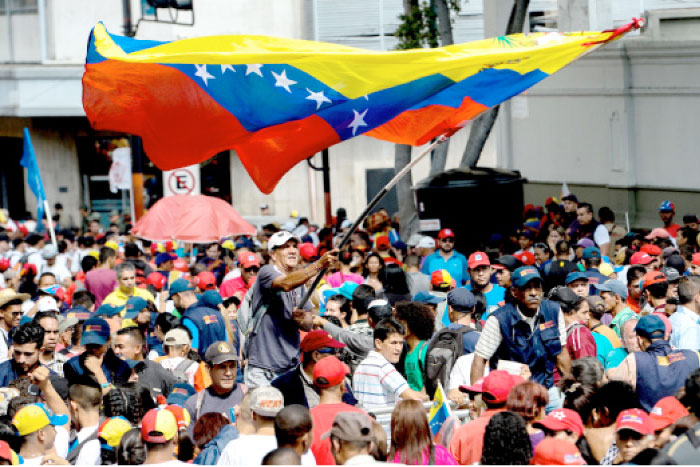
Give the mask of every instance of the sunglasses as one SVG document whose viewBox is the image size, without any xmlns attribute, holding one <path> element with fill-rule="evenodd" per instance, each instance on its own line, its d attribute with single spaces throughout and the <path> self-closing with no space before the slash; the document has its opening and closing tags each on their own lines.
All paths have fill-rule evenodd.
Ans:
<svg viewBox="0 0 700 467">
<path fill-rule="evenodd" d="M 258 272 L 259 270 L 259 268 L 255 266 L 247 268 L 244 268 L 244 271 L 249 272 Z"/>
<path fill-rule="evenodd" d="M 454 243 L 455 239 L 451 237 L 449 237 L 441 239 L 441 241 L 446 243 L 448 242 L 450 243 Z"/>
<path fill-rule="evenodd" d="M 318 349 L 317 352 L 324 354 L 336 354 L 338 350 L 339 349 L 329 348 L 326 348 L 322 349 Z"/>
</svg>

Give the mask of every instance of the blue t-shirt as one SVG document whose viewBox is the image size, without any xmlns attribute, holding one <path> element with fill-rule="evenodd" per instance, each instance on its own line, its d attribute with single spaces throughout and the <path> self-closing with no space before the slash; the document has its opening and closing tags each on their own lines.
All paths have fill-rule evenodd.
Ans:
<svg viewBox="0 0 700 467">
<path fill-rule="evenodd" d="M 487 308 L 486 312 L 482 315 L 481 320 L 485 321 L 491 313 L 499 308 L 504 305 L 505 297 L 505 293 L 506 289 L 496 284 L 492 284 L 492 287 L 490 291 L 484 294 L 487 302 Z M 470 291 L 474 291 L 470 283 L 464 287 L 464 288 Z"/>
<path fill-rule="evenodd" d="M 430 275 L 435 271 L 444 269 L 447 270 L 455 281 L 457 286 L 461 286 L 468 277 L 468 265 L 466 257 L 460 253 L 453 250 L 451 256 L 446 260 L 441 256 L 439 251 L 436 252 L 426 257 L 420 271 L 425 274 Z"/>
</svg>

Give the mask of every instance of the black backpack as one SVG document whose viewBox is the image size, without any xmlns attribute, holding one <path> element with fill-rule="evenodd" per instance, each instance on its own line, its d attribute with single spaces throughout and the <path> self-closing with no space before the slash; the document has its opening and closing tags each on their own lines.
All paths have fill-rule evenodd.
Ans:
<svg viewBox="0 0 700 467">
<path fill-rule="evenodd" d="M 545 284 L 545 289 L 548 291 L 557 286 L 561 286 L 565 285 L 566 276 L 571 272 L 577 270 L 576 265 L 568 260 L 554 259 L 549 265 L 548 271 L 546 269 Z"/>
<path fill-rule="evenodd" d="M 438 382 L 441 382 L 444 389 L 449 388 L 449 377 L 456 360 L 463 355 L 463 338 L 464 334 L 478 331 L 468 326 L 463 326 L 459 329 L 442 328 L 432 339 L 426 352 L 424 374 L 424 384 L 427 394 L 432 398 L 438 386 Z"/>
</svg>

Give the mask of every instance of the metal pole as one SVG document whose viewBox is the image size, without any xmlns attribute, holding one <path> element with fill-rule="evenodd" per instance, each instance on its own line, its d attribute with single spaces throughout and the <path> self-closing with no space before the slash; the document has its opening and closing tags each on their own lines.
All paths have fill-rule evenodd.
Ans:
<svg viewBox="0 0 700 467">
<path fill-rule="evenodd" d="M 448 140 L 447 139 L 462 127 L 453 130 L 439 137 L 429 146 L 398 173 L 382 188 L 366 207 L 347 232 L 340 243 L 337 248 L 341 250 L 348 244 L 351 236 L 371 211 L 381 200 L 398 182 L 402 178 L 422 159 L 439 145 Z M 304 296 L 297 308 L 302 309 L 326 272 L 327 268 L 323 268 L 318 274 Z"/>
<path fill-rule="evenodd" d="M 46 32 L 47 28 L 46 23 L 46 7 L 45 0 L 38 0 L 39 31 L 40 51 L 40 60 L 42 64 L 46 62 L 47 58 L 47 49 Z"/>
<path fill-rule="evenodd" d="M 332 208 L 331 203 L 330 180 L 329 154 L 329 150 L 327 148 L 322 151 L 322 159 L 323 181 L 324 196 L 325 214 L 325 220 L 326 226 L 332 226 Z"/>
</svg>

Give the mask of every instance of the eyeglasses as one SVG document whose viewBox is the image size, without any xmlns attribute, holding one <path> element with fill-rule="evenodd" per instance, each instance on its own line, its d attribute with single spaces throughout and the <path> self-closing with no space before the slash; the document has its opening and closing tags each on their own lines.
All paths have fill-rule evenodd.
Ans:
<svg viewBox="0 0 700 467">
<path fill-rule="evenodd" d="M 21 316 L 22 314 L 21 310 L 16 312 L 11 312 L 11 316 Z"/>
</svg>

